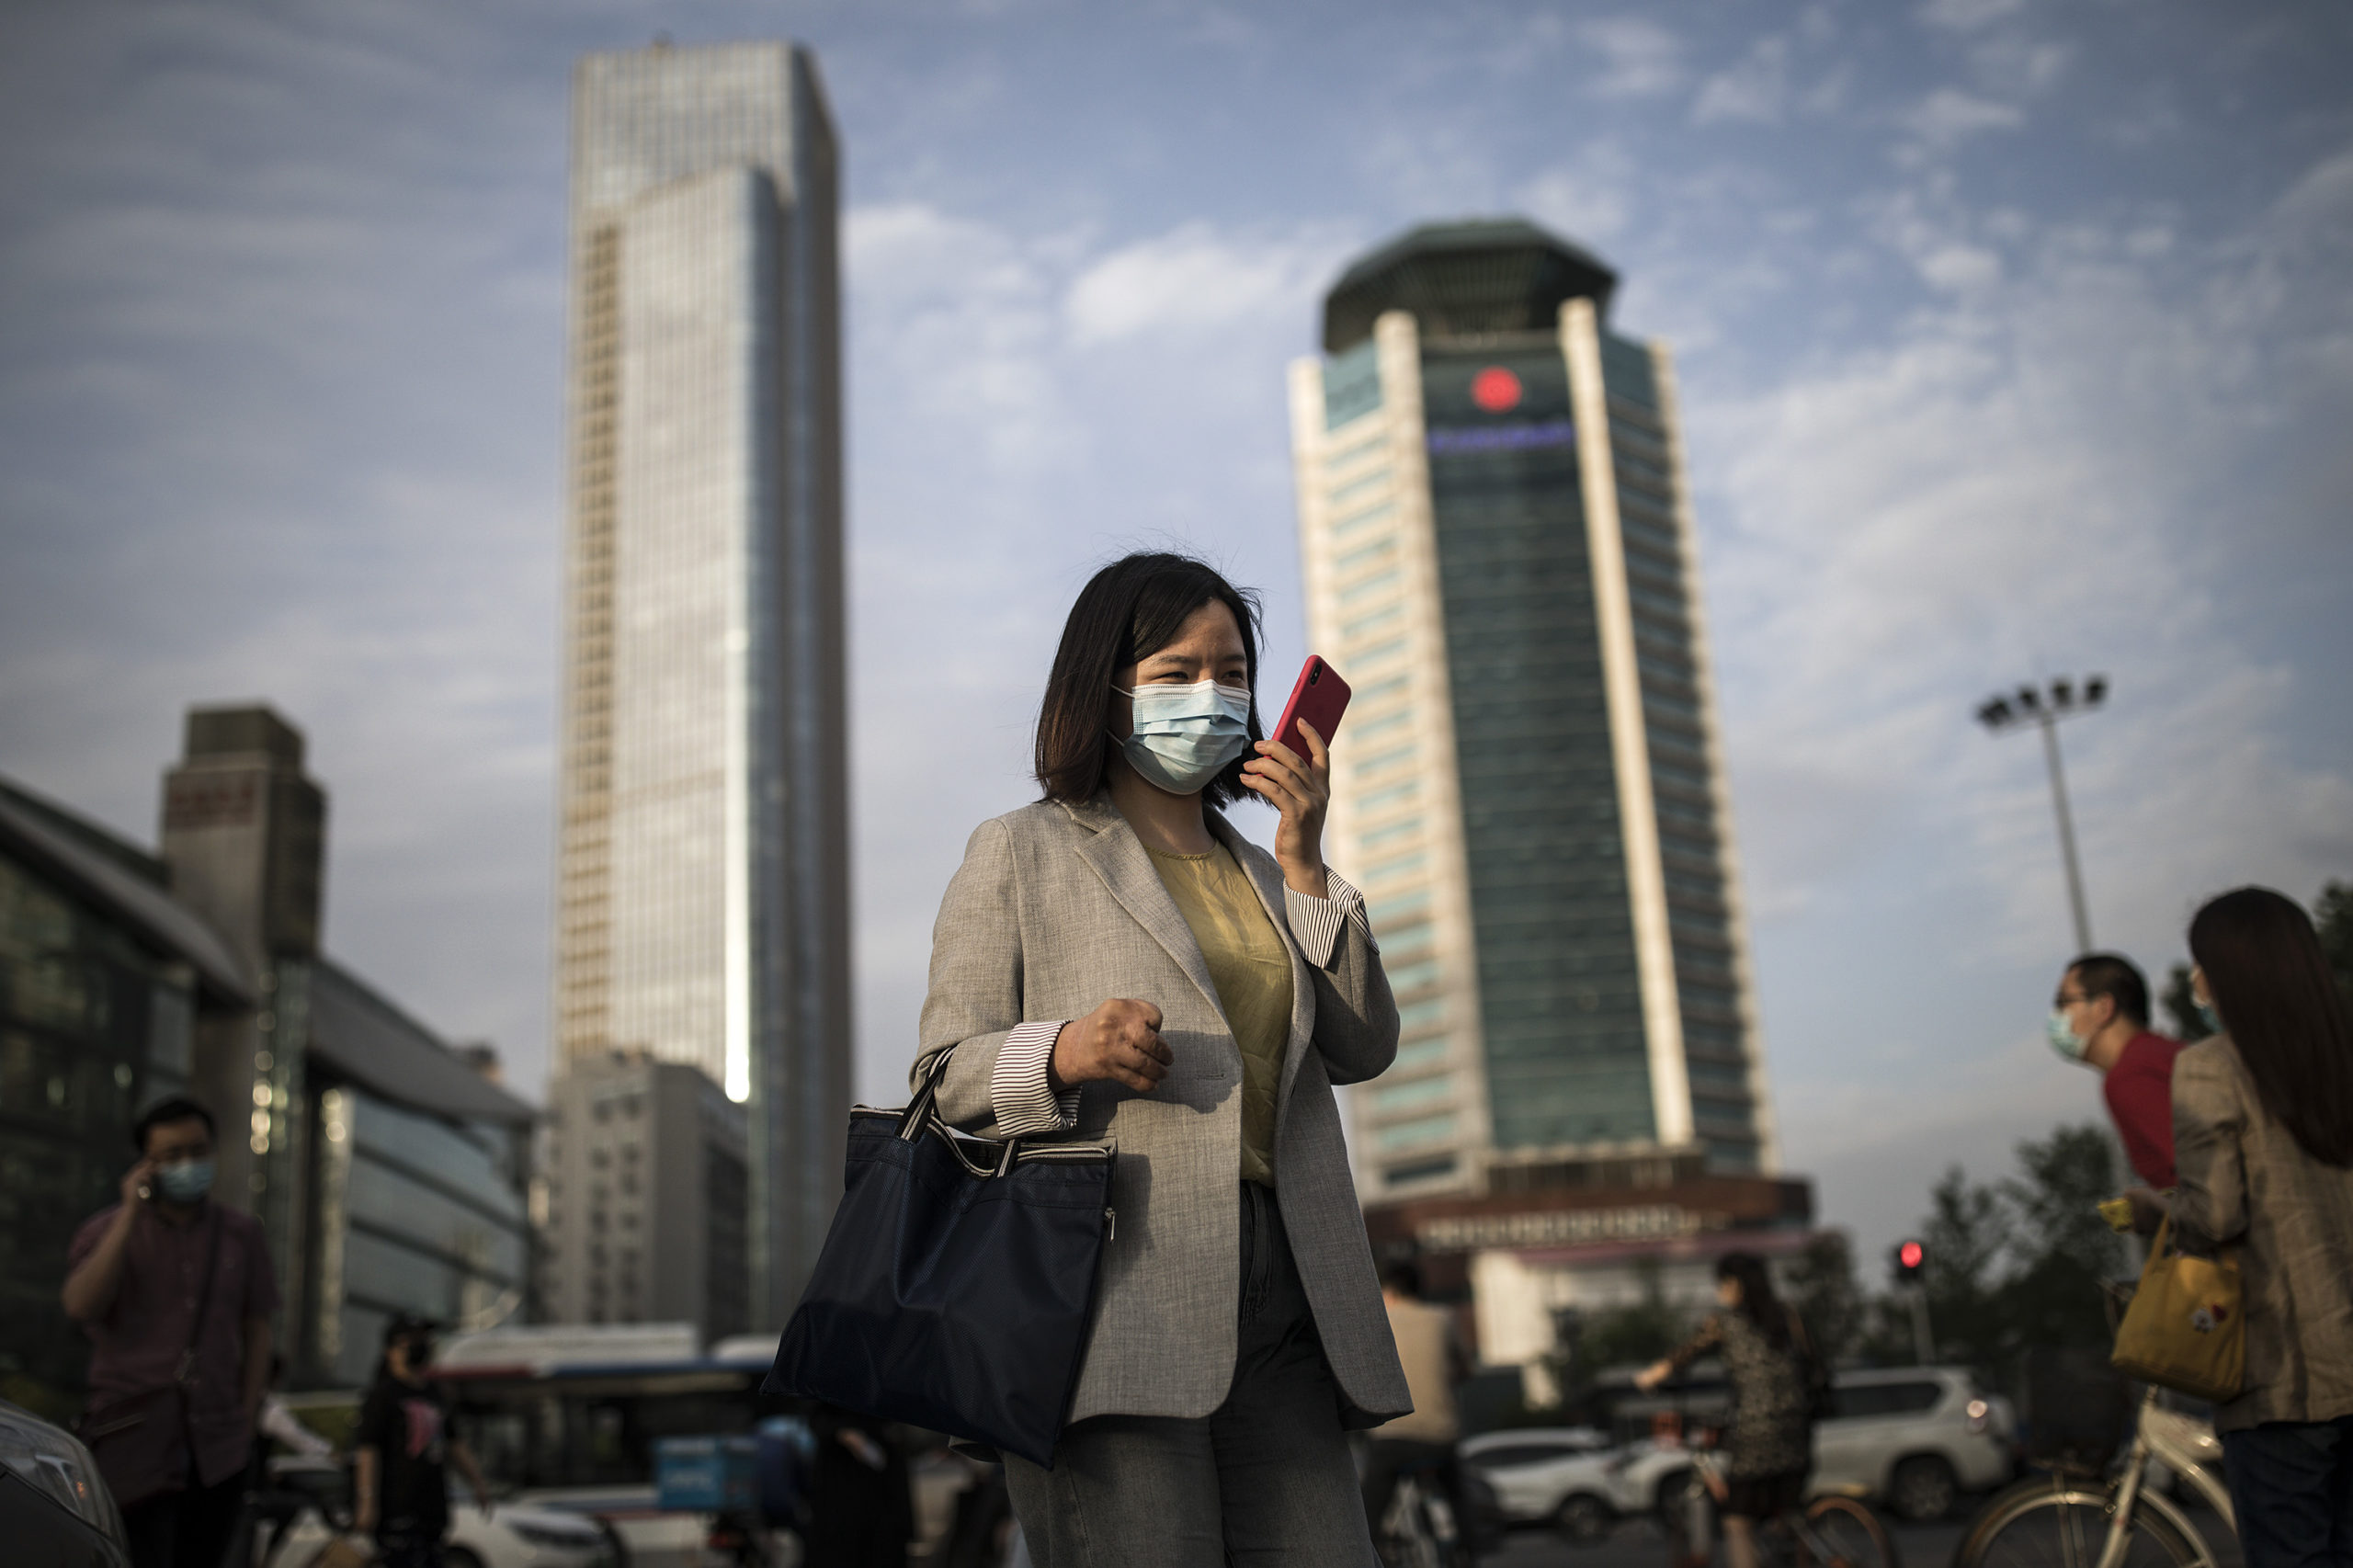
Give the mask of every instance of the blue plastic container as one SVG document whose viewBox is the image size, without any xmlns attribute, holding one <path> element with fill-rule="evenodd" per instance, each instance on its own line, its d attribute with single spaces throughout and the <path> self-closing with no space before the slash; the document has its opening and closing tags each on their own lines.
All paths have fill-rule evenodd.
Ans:
<svg viewBox="0 0 2353 1568">
<path fill-rule="evenodd" d="M 666 1511 L 699 1512 L 750 1512 L 758 1503 L 758 1440 L 751 1435 L 672 1437 L 658 1439 L 654 1446 L 657 1507 Z"/>
</svg>

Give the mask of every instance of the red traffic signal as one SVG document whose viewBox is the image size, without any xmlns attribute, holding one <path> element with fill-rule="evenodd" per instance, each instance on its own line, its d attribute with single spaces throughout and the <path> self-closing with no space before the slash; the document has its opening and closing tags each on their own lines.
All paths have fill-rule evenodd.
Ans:
<svg viewBox="0 0 2353 1568">
<path fill-rule="evenodd" d="M 1922 1272 L 1926 1256 L 1924 1244 L 1916 1240 L 1905 1240 L 1895 1247 L 1893 1256 L 1896 1279 L 1900 1283 L 1913 1283 L 1917 1281 Z"/>
</svg>

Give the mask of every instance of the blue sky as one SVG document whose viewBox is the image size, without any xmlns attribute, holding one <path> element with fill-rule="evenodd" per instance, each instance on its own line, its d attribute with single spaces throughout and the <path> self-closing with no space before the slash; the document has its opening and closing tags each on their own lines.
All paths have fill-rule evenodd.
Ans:
<svg viewBox="0 0 2353 1568">
<path fill-rule="evenodd" d="M 1313 346 L 1318 294 L 1349 256 L 1415 221 L 1518 210 L 1593 247 L 1622 272 L 1615 324 L 1677 349 L 1775 1098 L 1790 1166 L 1819 1177 L 1824 1212 L 1875 1247 L 1910 1221 L 1946 1162 L 1991 1175 L 2016 1139 L 2099 1112 L 2094 1084 L 2038 1042 L 2067 920 L 2038 754 L 1969 722 L 1988 691 L 2033 675 L 2105 670 L 2115 699 L 2067 733 L 2097 935 L 2161 969 L 2200 896 L 2252 879 L 2307 898 L 2353 862 L 2353 18 L 2335 5 L 2216 7 L 2175 0 L 1930 0 L 1925 5 L 742 5 L 17 4 L 0 23 L 0 770 L 148 840 L 186 703 L 265 696 L 305 727 L 333 804 L 329 943 L 444 1031 L 496 1040 L 529 1085 L 544 1068 L 556 653 L 566 89 L 572 58 L 590 49 L 790 34 L 818 50 L 845 142 L 860 1084 L 887 1098 L 911 1050 L 932 911 L 972 825 L 1026 799 L 1027 726 L 1063 611 L 1093 564 L 1135 543 L 1185 543 L 1266 593 L 1273 685 L 1302 656 L 1282 367 Z"/>
</svg>

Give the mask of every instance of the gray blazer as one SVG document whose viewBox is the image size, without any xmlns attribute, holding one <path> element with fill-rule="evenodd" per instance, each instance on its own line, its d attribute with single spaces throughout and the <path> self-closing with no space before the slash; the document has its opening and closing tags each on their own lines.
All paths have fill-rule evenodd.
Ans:
<svg viewBox="0 0 2353 1568">
<path fill-rule="evenodd" d="M 1024 1047 L 1115 996 L 1153 1002 L 1174 1064 L 1151 1095 L 1100 1081 L 1063 1096 L 1048 1137 L 1116 1141 L 1115 1233 L 1105 1247 L 1095 1317 L 1070 1419 L 1109 1414 L 1203 1417 L 1225 1401 L 1233 1374 L 1237 1330 L 1242 1060 L 1197 942 L 1136 835 L 1104 796 L 1085 806 L 1038 802 L 980 825 L 945 896 L 936 928 L 915 1079 L 951 1049 L 938 1102 L 951 1125 L 997 1137 L 1011 1085 L 1026 1073 L 1042 1086 L 1043 1051 Z M 1236 858 L 1292 953 L 1294 1006 L 1279 1088 L 1275 1147 L 1279 1205 L 1349 1426 L 1370 1426 L 1411 1409 L 1350 1175 L 1333 1085 L 1373 1078 L 1393 1060 L 1399 1017 L 1356 895 L 1324 954 L 1302 953 L 1277 861 L 1211 812 L 1208 826 Z"/>
<path fill-rule="evenodd" d="M 2321 1422 L 2353 1415 L 2353 1170 L 2326 1166 L 2313 1159 L 2264 1108 L 2236 1050 L 2225 1035 L 2189 1045 L 2176 1059 L 2171 1085 L 2177 1185 L 2171 1210 L 2185 1248 L 2203 1254 L 2221 1243 L 2238 1245 L 2246 1335 L 2245 1390 L 2214 1411 L 2217 1431 L 2235 1431 L 2268 1422 Z"/>
</svg>

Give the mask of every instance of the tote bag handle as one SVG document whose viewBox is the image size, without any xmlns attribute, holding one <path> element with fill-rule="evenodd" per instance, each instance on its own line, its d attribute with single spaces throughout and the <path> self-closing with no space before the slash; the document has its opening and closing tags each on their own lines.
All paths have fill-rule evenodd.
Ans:
<svg viewBox="0 0 2353 1568">
<path fill-rule="evenodd" d="M 957 1047 L 951 1046 L 934 1058 L 916 1092 L 902 1113 L 897 1136 L 901 1142 L 914 1143 L 926 1131 L 938 1131 L 954 1149 L 961 1135 L 946 1122 L 936 1107 L 937 1093 L 949 1060 Z M 994 1176 L 1002 1177 L 1013 1167 L 1021 1141 L 1017 1137 L 1000 1141 L 978 1140 L 974 1142 L 997 1142 L 999 1151 Z"/>
</svg>

